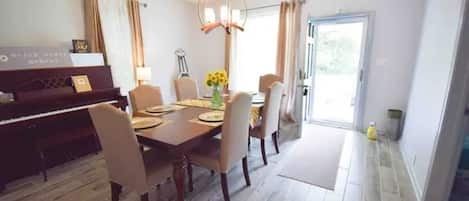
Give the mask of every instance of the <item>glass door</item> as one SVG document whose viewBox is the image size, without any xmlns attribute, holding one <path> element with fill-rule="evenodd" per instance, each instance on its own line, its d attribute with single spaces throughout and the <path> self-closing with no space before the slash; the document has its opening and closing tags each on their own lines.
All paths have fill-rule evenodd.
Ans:
<svg viewBox="0 0 469 201">
<path fill-rule="evenodd" d="M 356 123 L 358 114 L 360 110 L 359 102 L 363 75 L 363 65 L 367 36 L 367 17 L 345 17 L 341 17 L 324 19 L 322 20 L 311 20 L 310 25 L 311 33 L 308 37 L 307 63 L 311 72 L 309 101 L 305 111 L 308 115 L 307 119 L 311 122 L 341 127 L 353 128 Z"/>
</svg>

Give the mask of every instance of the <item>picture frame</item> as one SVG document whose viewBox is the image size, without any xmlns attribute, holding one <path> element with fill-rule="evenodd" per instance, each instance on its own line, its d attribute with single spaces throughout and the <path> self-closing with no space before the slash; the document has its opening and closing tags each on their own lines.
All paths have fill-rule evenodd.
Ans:
<svg viewBox="0 0 469 201">
<path fill-rule="evenodd" d="M 89 53 L 90 51 L 88 43 L 86 40 L 82 40 L 74 39 L 76 40 L 72 40 L 73 49 L 72 52 L 75 53 Z"/>
</svg>

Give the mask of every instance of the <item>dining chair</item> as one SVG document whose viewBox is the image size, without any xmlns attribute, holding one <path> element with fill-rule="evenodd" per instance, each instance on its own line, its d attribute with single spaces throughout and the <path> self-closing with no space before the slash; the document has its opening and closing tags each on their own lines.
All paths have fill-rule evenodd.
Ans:
<svg viewBox="0 0 469 201">
<path fill-rule="evenodd" d="M 141 110 L 143 110 L 149 107 L 163 105 L 162 95 L 161 92 L 160 87 L 148 85 L 140 85 L 134 89 L 129 92 L 130 99 L 133 112 L 133 114 Z"/>
<path fill-rule="evenodd" d="M 227 103 L 224 115 L 224 122 L 222 128 L 221 139 L 212 138 L 208 140 L 203 144 L 195 149 L 188 155 L 189 163 L 188 167 L 189 181 L 189 190 L 193 191 L 192 170 L 192 164 L 204 167 L 206 168 L 220 173 L 222 189 L 225 201 L 230 201 L 227 179 L 227 174 L 231 168 L 233 168 L 237 162 L 242 161 L 244 175 L 247 186 L 251 185 L 249 176 L 247 159 L 248 149 L 248 138 L 250 111 L 252 98 L 248 93 L 238 93 Z"/>
<path fill-rule="evenodd" d="M 90 116 L 95 127 L 102 146 L 111 186 L 111 193 L 112 201 L 118 201 L 123 186 L 137 192 L 141 196 L 141 201 L 148 201 L 148 193 L 151 189 L 151 187 L 162 183 L 172 176 L 173 167 L 168 156 L 158 153 L 153 150 L 142 152 L 139 147 L 135 133 L 131 125 L 131 122 L 127 113 L 119 110 L 110 105 L 102 104 L 89 109 Z"/>
<path fill-rule="evenodd" d="M 280 76 L 272 74 L 267 74 L 262 76 L 261 76 L 259 80 L 259 92 L 266 93 L 268 93 L 267 92 L 272 84 L 275 82 L 281 82 L 282 80 Z"/>
<path fill-rule="evenodd" d="M 199 98 L 199 96 L 197 84 L 195 80 L 187 77 L 184 77 L 174 80 L 175 87 L 177 100 L 180 101 L 190 99 L 195 99 Z"/>
<path fill-rule="evenodd" d="M 260 139 L 261 143 L 261 150 L 264 163 L 266 165 L 268 164 L 267 159 L 265 147 L 265 138 L 271 134 L 274 143 L 277 154 L 279 154 L 278 136 L 279 124 L 280 108 L 282 96 L 283 86 L 280 82 L 274 82 L 267 92 L 265 98 L 265 102 L 261 117 L 260 124 L 253 127 L 250 131 L 250 136 Z"/>
</svg>

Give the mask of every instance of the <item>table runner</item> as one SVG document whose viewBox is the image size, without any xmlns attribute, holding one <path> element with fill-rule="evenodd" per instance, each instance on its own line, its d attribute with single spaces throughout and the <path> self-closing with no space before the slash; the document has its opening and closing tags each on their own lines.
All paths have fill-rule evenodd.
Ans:
<svg viewBox="0 0 469 201">
<path fill-rule="evenodd" d="M 210 100 L 192 99 L 189 100 L 185 100 L 176 102 L 175 104 L 177 105 L 193 107 L 197 107 L 206 108 L 210 109 L 224 111 L 225 107 L 224 103 L 221 107 L 213 107 Z M 260 110 L 262 106 L 263 105 L 253 104 L 251 108 L 250 115 L 250 123 L 252 127 L 254 127 L 259 119 L 260 119 Z"/>
</svg>

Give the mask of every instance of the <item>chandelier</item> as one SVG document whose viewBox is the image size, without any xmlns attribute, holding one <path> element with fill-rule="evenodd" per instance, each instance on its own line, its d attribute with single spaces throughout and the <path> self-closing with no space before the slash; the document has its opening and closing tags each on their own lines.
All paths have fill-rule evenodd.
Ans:
<svg viewBox="0 0 469 201">
<path fill-rule="evenodd" d="M 199 19 L 202 26 L 201 30 L 206 33 L 208 33 L 215 28 L 220 27 L 224 29 L 227 34 L 231 34 L 233 28 L 244 32 L 244 26 L 246 22 L 247 18 L 247 7 L 246 0 L 198 0 L 198 9 Z"/>
</svg>

